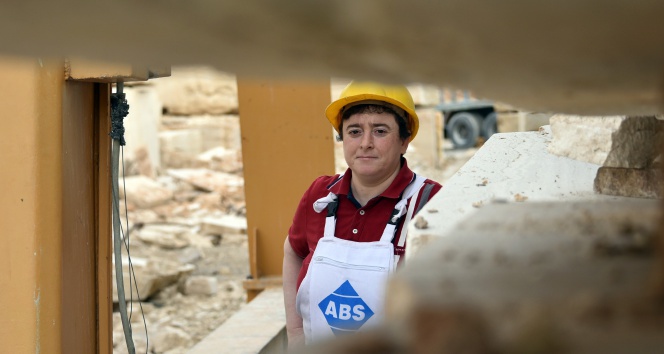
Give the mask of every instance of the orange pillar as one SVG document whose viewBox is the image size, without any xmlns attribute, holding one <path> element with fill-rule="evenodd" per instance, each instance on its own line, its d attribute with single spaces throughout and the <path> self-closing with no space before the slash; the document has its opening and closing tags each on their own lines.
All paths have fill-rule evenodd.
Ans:
<svg viewBox="0 0 664 354">
<path fill-rule="evenodd" d="M 247 213 L 251 278 L 244 283 L 250 300 L 266 286 L 280 285 L 284 241 L 295 210 L 303 193 L 317 176 L 334 173 L 333 133 L 331 128 L 323 113 L 331 98 L 329 81 L 314 83 L 246 80 L 239 78 L 238 91 Z"/>
<path fill-rule="evenodd" d="M 0 290 L 0 340 L 2 350 L 11 353 L 60 353 L 62 313 L 61 308 L 62 279 L 60 270 L 62 265 L 62 94 L 64 84 L 63 61 L 50 62 L 34 59 L 0 58 L 0 107 L 2 111 L 2 138 L 0 142 L 0 184 L 3 196 L 0 200 Z"/>
<path fill-rule="evenodd" d="M 89 65 L 65 65 L 65 60 L 50 60 L 0 57 L 0 110 L 2 114 L 0 148 L 0 182 L 2 193 L 0 200 L 0 327 L 0 353 L 112 353 L 110 230 L 110 168 L 109 107 L 110 81 L 120 78 L 126 79 L 169 75 L 163 71 L 157 74 L 141 71 L 137 76 L 135 67 L 127 66 L 124 74 L 118 66 L 111 71 L 91 70 Z M 103 69 L 102 65 L 92 69 Z"/>
</svg>

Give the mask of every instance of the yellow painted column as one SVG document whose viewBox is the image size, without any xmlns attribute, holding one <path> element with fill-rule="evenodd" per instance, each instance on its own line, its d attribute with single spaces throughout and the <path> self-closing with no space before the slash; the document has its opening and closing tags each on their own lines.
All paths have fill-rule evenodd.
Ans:
<svg viewBox="0 0 664 354">
<path fill-rule="evenodd" d="M 324 116 L 324 110 L 330 101 L 330 81 L 314 83 L 248 80 L 240 78 L 238 82 L 238 90 L 247 213 L 251 279 L 244 283 L 250 300 L 265 287 L 280 284 L 283 255 L 283 244 L 295 210 L 302 195 L 315 178 L 321 175 L 334 173 L 333 135 L 331 126 Z"/>
<path fill-rule="evenodd" d="M 0 129 L 0 184 L 2 191 L 0 202 L 0 324 L 0 353 L 112 353 L 112 316 L 110 241 L 110 169 L 109 106 L 110 82 L 118 79 L 131 80 L 168 75 L 168 70 L 139 70 L 132 66 L 126 66 L 125 70 L 75 61 L 0 57 Z"/>
<path fill-rule="evenodd" d="M 0 58 L 0 109 L 2 113 L 2 137 L 0 141 L 0 183 L 2 194 L 0 201 L 0 303 L 0 341 L 1 351 L 9 353 L 59 353 L 61 346 L 61 279 L 59 270 L 62 264 L 61 251 L 62 205 L 62 114 L 63 62 L 32 59 Z"/>
</svg>

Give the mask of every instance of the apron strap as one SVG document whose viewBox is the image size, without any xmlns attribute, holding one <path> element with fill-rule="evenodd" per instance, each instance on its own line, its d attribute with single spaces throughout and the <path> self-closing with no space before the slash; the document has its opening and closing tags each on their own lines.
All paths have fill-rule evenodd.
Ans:
<svg viewBox="0 0 664 354">
<path fill-rule="evenodd" d="M 327 209 L 327 213 L 324 230 L 324 237 L 334 237 L 336 225 L 336 212 L 338 205 L 338 197 L 334 193 L 330 192 L 328 195 L 315 201 L 313 205 L 314 210 L 318 213 L 321 213 L 322 211 Z"/>
<path fill-rule="evenodd" d="M 394 238 L 398 224 L 401 218 L 406 215 L 400 236 L 398 240 L 398 245 L 403 247 L 407 231 L 407 227 L 412 217 L 417 201 L 417 195 L 424 184 L 426 178 L 415 175 L 414 181 L 409 184 L 403 192 L 401 200 L 397 203 L 379 241 L 384 242 L 391 243 Z M 315 212 L 320 213 L 327 209 L 327 213 L 324 230 L 324 237 L 334 237 L 336 225 L 336 212 L 338 205 L 338 196 L 331 192 L 328 195 L 315 201 L 313 205 Z M 409 198 L 416 196 L 411 202 L 409 207 L 406 209 Z"/>
<path fill-rule="evenodd" d="M 416 191 L 415 195 L 411 201 L 403 225 L 401 232 L 397 241 L 397 245 L 402 248 L 405 244 L 408 227 L 413 215 L 416 208 L 417 201 L 417 192 L 419 192 L 423 185 L 422 182 L 418 187 Z"/>
<path fill-rule="evenodd" d="M 421 208 L 422 203 L 417 200 L 417 194 L 424 184 L 422 183 L 417 189 L 415 196 L 412 200 L 407 212 L 402 229 L 396 244 L 399 247 L 403 247 L 405 243 L 407 236 L 408 225 L 411 220 L 413 215 L 413 211 L 415 210 L 415 205 L 419 202 L 420 206 L 417 210 L 418 212 Z M 400 255 L 394 255 L 394 266 L 396 270 L 396 268 L 400 259 Z M 426 188 L 424 192 L 427 192 Z"/>
<path fill-rule="evenodd" d="M 381 242 L 392 242 L 400 219 L 407 212 L 406 207 L 410 198 L 417 195 L 424 184 L 426 178 L 415 175 L 415 179 L 406 188 L 402 194 L 402 199 L 397 203 L 381 237 Z M 412 218 L 412 210 L 417 198 L 416 196 L 411 202 L 408 210 Z M 407 218 L 402 229 L 402 235 L 405 228 L 406 230 L 410 218 Z"/>
</svg>

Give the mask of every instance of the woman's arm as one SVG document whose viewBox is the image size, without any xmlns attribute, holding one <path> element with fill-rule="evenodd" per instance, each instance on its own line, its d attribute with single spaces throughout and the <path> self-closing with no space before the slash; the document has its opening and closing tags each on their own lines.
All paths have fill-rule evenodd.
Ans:
<svg viewBox="0 0 664 354">
<path fill-rule="evenodd" d="M 286 316 L 286 325 L 288 340 L 288 345 L 290 349 L 304 346 L 304 337 L 302 319 L 299 315 L 296 310 L 297 281 L 302 265 L 303 259 L 298 256 L 293 250 L 287 237 L 284 244 L 284 251 L 283 270 L 282 274 L 283 282 L 284 301 Z"/>
</svg>

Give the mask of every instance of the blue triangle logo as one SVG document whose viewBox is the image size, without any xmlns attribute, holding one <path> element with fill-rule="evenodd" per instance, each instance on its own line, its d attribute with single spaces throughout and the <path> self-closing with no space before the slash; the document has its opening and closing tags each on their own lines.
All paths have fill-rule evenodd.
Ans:
<svg viewBox="0 0 664 354">
<path fill-rule="evenodd" d="M 351 333 L 356 331 L 375 314 L 372 310 L 357 293 L 348 280 L 340 286 L 318 304 L 318 306 L 335 335 Z"/>
<path fill-rule="evenodd" d="M 353 296 L 357 297 L 359 296 L 348 280 L 346 280 L 342 285 L 333 292 L 333 294 L 349 296 Z"/>
</svg>

